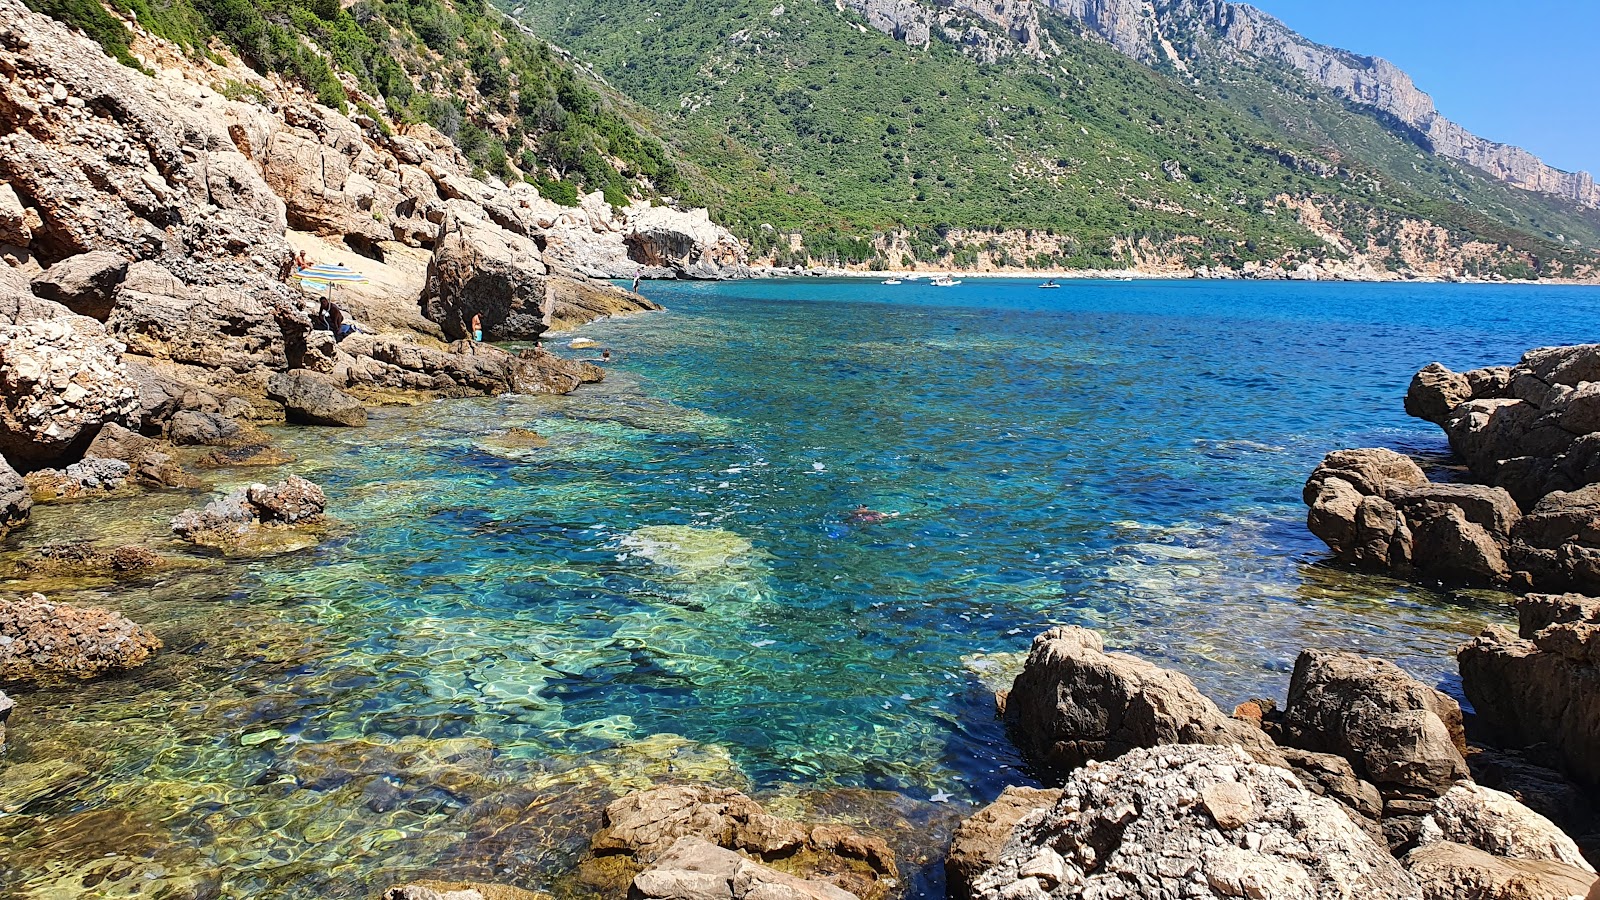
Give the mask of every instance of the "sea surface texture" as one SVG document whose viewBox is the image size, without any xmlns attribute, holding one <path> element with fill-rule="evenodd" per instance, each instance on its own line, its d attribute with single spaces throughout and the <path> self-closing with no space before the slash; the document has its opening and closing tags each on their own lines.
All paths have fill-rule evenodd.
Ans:
<svg viewBox="0 0 1600 900">
<path fill-rule="evenodd" d="M 1510 620 L 1503 594 L 1438 590 L 1337 568 L 1304 526 L 1301 484 L 1327 450 L 1383 445 L 1427 456 L 1437 478 L 1453 478 L 1437 428 L 1405 417 L 1400 402 L 1411 373 L 1434 359 L 1458 369 L 1512 362 L 1531 346 L 1600 340 L 1600 291 L 1585 288 L 1172 282 L 967 282 L 954 288 L 806 280 L 645 286 L 668 312 L 595 324 L 578 333 L 616 351 L 608 382 L 563 398 L 505 397 L 376 410 L 367 429 L 281 429 L 275 437 L 298 461 L 281 468 L 216 472 L 217 490 L 298 471 L 327 488 L 335 527 L 321 547 L 271 559 L 227 560 L 187 554 L 167 535 L 167 518 L 205 497 L 184 492 L 36 509 L 34 524 L 7 541 L 8 557 L 52 541 L 152 542 L 180 564 L 145 580 L 10 583 L 71 602 L 107 604 L 156 629 L 168 644 L 158 661 L 122 679 L 11 691 L 18 704 L 0 777 L 0 880 L 16 896 L 362 896 L 410 878 L 441 873 L 575 891 L 564 878 L 611 797 L 662 780 L 707 780 L 752 791 L 782 810 L 859 820 L 926 854 L 903 862 L 918 895 L 939 892 L 938 843 L 952 821 L 1008 784 L 1030 781 L 995 718 L 994 689 L 1007 686 L 1033 636 L 1056 623 L 1095 627 L 1115 647 L 1187 673 L 1224 708 L 1251 697 L 1283 698 L 1294 657 L 1305 646 L 1352 648 L 1388 658 L 1455 693 L 1453 649 L 1487 623 Z M 890 515 L 879 523 L 852 521 L 859 505 Z"/>
</svg>

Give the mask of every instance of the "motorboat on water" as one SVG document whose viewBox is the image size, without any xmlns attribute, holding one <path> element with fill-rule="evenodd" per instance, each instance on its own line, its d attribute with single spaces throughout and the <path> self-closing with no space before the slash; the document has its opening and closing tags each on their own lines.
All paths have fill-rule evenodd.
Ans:
<svg viewBox="0 0 1600 900">
<path fill-rule="evenodd" d="M 1062 286 L 1054 280 L 1049 280 L 1037 286 L 1041 289 L 1058 289 Z"/>
<path fill-rule="evenodd" d="M 960 285 L 962 281 L 953 279 L 948 275 L 942 275 L 933 279 L 930 284 L 937 287 L 948 287 Z"/>
<path fill-rule="evenodd" d="M 881 283 L 885 285 L 899 285 L 903 283 L 900 279 L 896 278 L 890 278 L 882 281 Z"/>
</svg>

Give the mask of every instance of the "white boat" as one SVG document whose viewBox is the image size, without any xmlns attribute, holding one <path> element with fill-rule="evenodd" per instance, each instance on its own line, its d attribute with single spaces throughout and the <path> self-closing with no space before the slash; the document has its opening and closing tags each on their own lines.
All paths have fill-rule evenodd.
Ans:
<svg viewBox="0 0 1600 900">
<path fill-rule="evenodd" d="M 1041 289 L 1058 289 L 1062 286 L 1053 280 L 1049 280 L 1037 286 Z"/>
<path fill-rule="evenodd" d="M 881 283 L 885 285 L 898 285 L 902 284 L 902 280 L 895 278 L 890 278 L 882 281 Z"/>
<path fill-rule="evenodd" d="M 959 280 L 954 280 L 948 275 L 942 275 L 933 279 L 930 283 L 932 286 L 943 287 L 957 286 L 963 283 Z"/>
<path fill-rule="evenodd" d="M 909 274 L 905 276 L 905 280 L 913 282 L 920 280 L 922 276 L 918 274 Z"/>
</svg>

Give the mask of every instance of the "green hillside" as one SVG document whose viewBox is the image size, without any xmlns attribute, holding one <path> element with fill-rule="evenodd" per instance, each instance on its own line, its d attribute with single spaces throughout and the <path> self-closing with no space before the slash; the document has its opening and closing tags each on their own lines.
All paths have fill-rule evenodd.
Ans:
<svg viewBox="0 0 1600 900">
<path fill-rule="evenodd" d="M 846 238 L 899 229 L 917 235 L 914 245 L 933 247 L 946 227 L 1044 229 L 1075 239 L 1067 265 L 1115 265 L 1126 261 L 1110 248 L 1116 238 L 1149 238 L 1159 243 L 1192 235 L 1183 252 L 1188 262 L 1230 264 L 1327 249 L 1324 242 L 1267 209 L 1276 195 L 1328 197 L 1351 217 L 1350 236 L 1361 237 L 1410 213 L 1544 260 L 1588 258 L 1545 237 L 1556 216 L 1516 210 L 1529 225 L 1513 228 L 1505 208 L 1441 200 L 1440 176 L 1403 181 L 1377 165 L 1316 149 L 1318 141 L 1286 139 L 1269 114 L 1245 115 L 1175 79 L 1129 60 L 1102 43 L 1082 38 L 1068 21 L 1047 15 L 1046 26 L 1064 52 L 1042 63 L 1021 57 L 984 66 L 937 40 L 926 50 L 909 48 L 827 3 L 805 0 L 776 5 L 768 0 L 550 0 L 512 10 L 538 32 L 590 63 L 623 93 L 657 112 L 663 137 L 686 161 L 685 177 L 718 217 L 761 243 L 760 223 L 805 233 L 807 246 L 839 247 Z M 1559 220 L 1570 236 L 1589 237 L 1581 221 Z"/>
</svg>

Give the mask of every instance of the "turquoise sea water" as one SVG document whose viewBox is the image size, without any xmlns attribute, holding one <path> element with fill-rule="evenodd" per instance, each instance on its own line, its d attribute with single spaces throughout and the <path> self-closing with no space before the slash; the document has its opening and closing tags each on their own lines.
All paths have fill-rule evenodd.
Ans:
<svg viewBox="0 0 1600 900">
<path fill-rule="evenodd" d="M 504 397 L 374 411 L 367 430 L 281 429 L 276 436 L 300 461 L 288 466 L 327 487 L 337 527 L 319 549 L 273 560 L 196 563 L 135 582 L 56 584 L 59 599 L 107 604 L 157 628 L 169 651 L 137 674 L 80 688 L 17 691 L 7 766 L 72 763 L 83 770 L 26 794 L 0 778 L 0 880 L 27 896 L 126 896 L 138 884 L 234 896 L 361 895 L 415 874 L 463 874 L 556 889 L 608 797 L 657 779 L 706 778 L 872 822 L 900 822 L 904 846 L 934 845 L 950 817 L 1027 778 L 994 716 L 994 696 L 1035 634 L 1054 623 L 1094 626 L 1115 646 L 1185 672 L 1225 708 L 1251 696 L 1283 697 L 1294 656 L 1305 646 L 1351 647 L 1394 659 L 1420 677 L 1454 691 L 1452 650 L 1487 622 L 1509 619 L 1502 595 L 1446 592 L 1335 568 L 1305 527 L 1300 485 L 1327 450 L 1385 445 L 1443 459 L 1443 437 L 1400 409 L 1409 374 L 1435 358 L 1457 369 L 1513 361 L 1528 347 L 1600 339 L 1600 290 L 1583 288 L 1172 282 L 1069 282 L 1050 292 L 1023 281 L 971 281 L 951 289 L 836 280 L 646 285 L 668 312 L 595 324 L 578 332 L 616 350 L 608 382 L 563 398 Z M 173 494 L 40 510 L 33 526 L 8 541 L 13 552 L 99 524 L 107 542 L 162 541 L 167 516 L 198 498 Z M 937 859 L 909 866 L 916 894 L 939 890 Z M 876 525 L 850 521 L 859 504 L 895 516 Z M 280 472 L 222 472 L 217 488 Z"/>
</svg>

